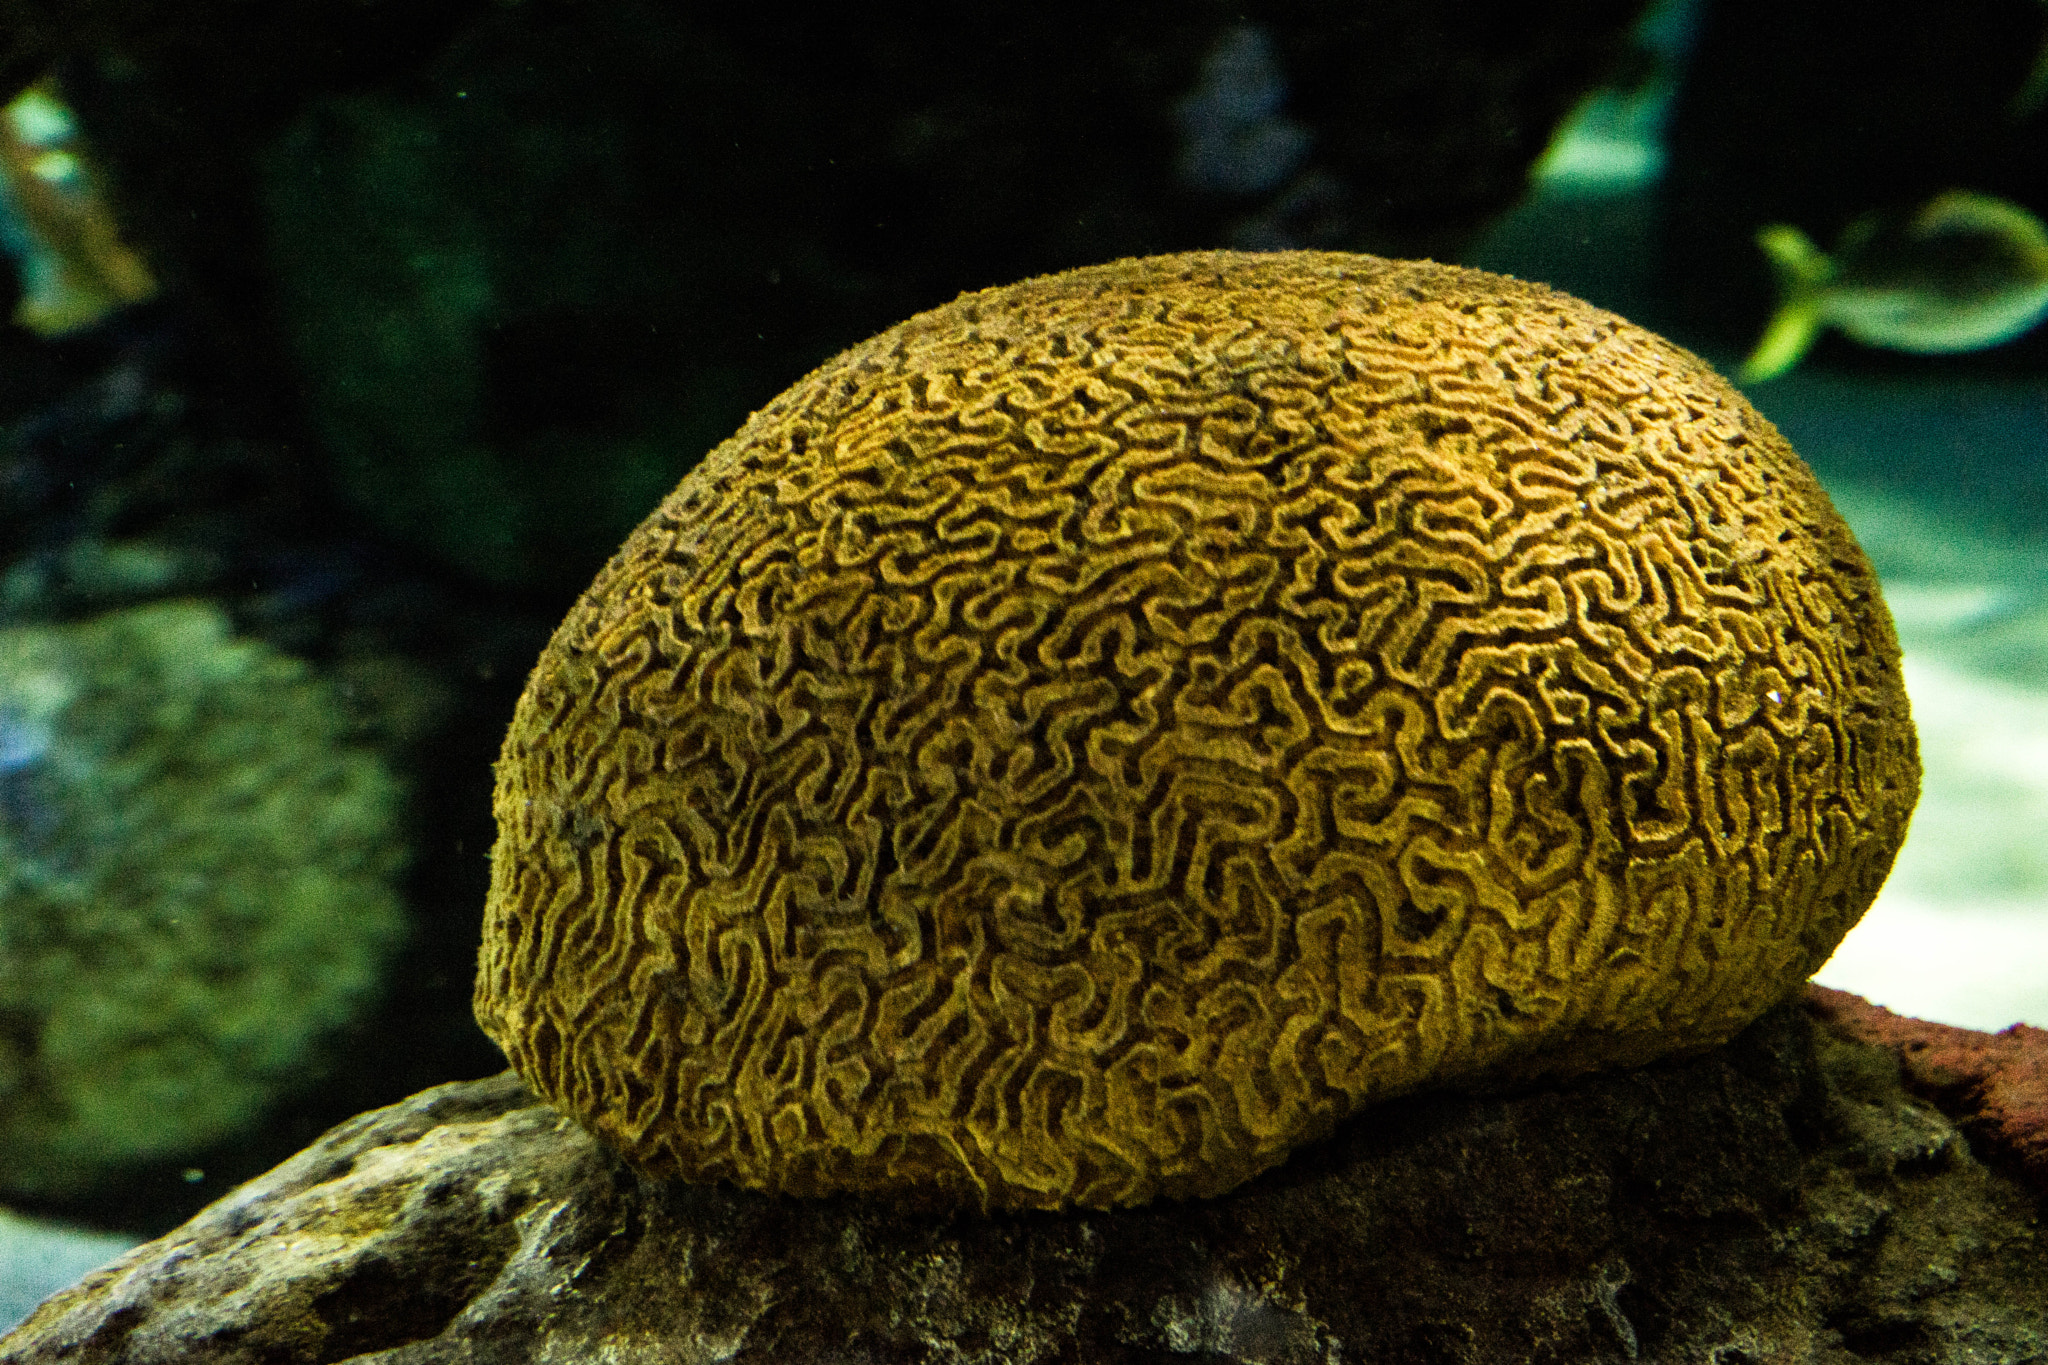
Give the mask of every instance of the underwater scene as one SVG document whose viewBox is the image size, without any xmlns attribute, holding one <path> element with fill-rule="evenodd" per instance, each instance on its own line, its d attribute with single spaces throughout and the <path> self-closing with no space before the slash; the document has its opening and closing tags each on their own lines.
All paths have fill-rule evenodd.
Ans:
<svg viewBox="0 0 2048 1365">
<path fill-rule="evenodd" d="M 793 497 L 809 474 L 764 474 L 747 441 L 799 409 L 858 427 L 862 385 L 923 341 L 836 356 L 932 309 L 979 338 L 975 291 L 1134 258 L 1211 251 L 1303 262 L 1301 346 L 1340 330 L 1313 310 L 1330 252 L 1452 264 L 1555 288 L 1703 358 L 1781 434 L 1825 489 L 1784 516 L 1824 546 L 1807 575 L 1837 606 L 1791 609 L 1743 706 L 1831 705 L 1795 661 L 1798 632 L 1871 632 L 1838 752 L 1787 737 L 1785 811 L 1727 816 L 1811 838 L 1813 923 L 1757 892 L 1782 942 L 1699 949 L 1695 994 L 1559 1062 L 1512 1040 L 1551 998 L 1519 955 L 1478 987 L 1505 1042 L 1450 1077 L 1560 1077 L 1724 1040 L 1806 977 L 1910 1018 L 1990 1033 L 2048 1022 L 2048 5 L 1978 0 L 1885 12 L 1851 0 L 1372 0 L 1109 6 L 689 6 L 645 0 L 0 1 L 0 509 L 0 1326 L 367 1111 L 507 1067 L 646 1171 L 803 1195 L 929 1187 L 996 1209 L 1100 1208 L 1221 1194 L 1331 1128 L 1356 1099 L 1276 1092 L 1274 1133 L 1204 1169 L 1052 1174 L 1005 1154 L 873 1178 L 829 1153 L 775 1161 L 654 1131 L 642 1091 L 714 1086 L 721 1060 L 683 1081 L 605 1070 L 555 1025 L 608 1007 L 555 1001 L 527 934 L 580 893 L 575 857 L 611 837 L 606 816 L 548 806 L 592 750 L 659 707 L 580 668 L 684 669 L 618 623 L 696 592 L 676 567 L 701 550 L 762 575 L 781 553 L 721 510 Z M 818 1027 L 851 1075 L 871 1065 L 831 1021 L 850 966 L 898 951 L 884 883 L 915 881 L 912 797 L 870 784 L 834 838 L 772 804 L 756 823 L 786 845 L 727 879 L 779 933 L 830 958 L 776 1028 Z M 1225 1298 L 1160 1331 L 1161 1349 L 1219 1360 L 1362 1359 Z M 920 781 L 1039 791 L 1023 752 L 1060 727 L 1018 683 L 1010 739 L 919 751 Z M 994 835 L 960 890 L 1054 942 L 1073 901 Z M 808 803 L 825 777 L 751 772 L 679 719 L 671 745 L 618 757 L 624 771 L 701 762 L 692 812 L 784 782 Z M 724 994 L 765 988 L 708 940 L 651 973 L 691 1039 L 717 1035 Z M 1303 721 L 1254 676 L 1296 657 L 1241 635 L 1242 688 L 1189 691 L 1185 714 L 1257 713 L 1268 737 Z M 1417 873 L 1384 932 L 1429 940 L 1483 855 L 1469 849 Z M 961 556 L 980 532 L 912 500 L 861 514 L 888 583 L 924 573 L 889 538 L 922 517 Z M 846 611 L 819 628 L 818 652 L 920 638 L 920 617 Z M 693 852 L 594 860 L 621 896 L 730 837 L 687 819 Z M 1190 884 L 1249 917 L 1257 879 L 1197 838 Z M 1563 758 L 1526 796 L 1542 828 L 1563 829 L 1605 788 L 1565 789 Z M 1406 291 L 1476 290 L 1464 313 L 1571 306 L 1426 271 Z M 1726 699 L 1684 711 L 1716 766 L 1779 761 L 1716 727 Z M 1594 663 L 1519 661 L 1528 698 L 1602 687 Z M 1142 627 L 1075 646 L 1103 677 L 1138 669 Z M 764 706 L 769 739 L 844 699 L 825 686 Z M 860 1026 L 940 1049 L 952 1035 L 884 1002 Z M 1578 891 L 1555 878 L 1498 917 L 1577 915 Z M 1159 872 L 1178 804 L 1125 822 Z M 758 891 L 781 865 L 821 868 L 813 904 Z M 706 691 L 724 699 L 794 666 L 771 650 Z M 1427 433 L 1443 469 L 1483 459 L 1471 427 Z M 1804 814 L 1812 808 L 1873 783 L 1865 826 Z M 940 593 L 941 611 L 1001 623 L 1014 602 Z M 1498 716 L 1472 730 L 1476 764 L 1523 742 Z M 1218 778 L 1206 800 L 1250 830 L 1258 800 Z M 1636 1359 L 1640 1313 L 1594 1309 L 1621 1352 Z M 1104 733 L 1155 719 L 1129 695 L 1100 701 Z M 1047 860 L 1082 837 L 1064 814 L 1030 835 Z M 1171 286 L 1084 273 L 1072 298 Z M 1032 1103 L 1055 1109 L 1096 1082 L 1060 1073 Z M 1682 806 L 1687 773 L 1660 769 L 1647 803 Z M 1638 987 L 1582 985 L 1595 1023 Z M 1338 783 L 1329 828 L 1365 829 L 1363 811 Z M 835 592 L 819 562 L 804 561 L 790 591 Z M 1280 899 L 1353 874 L 1320 862 Z M 1439 671 L 1477 690 L 1479 650 Z M 1535 863 L 1551 835 L 1499 833 Z M 1016 473 L 1020 508 L 1059 478 Z M 1268 277 L 1238 255 L 1188 267 Z M 1833 506 L 1868 560 L 1829 540 Z M 1083 462 L 1101 434 L 1043 447 Z M 1366 686 L 1342 666 L 1326 705 Z M 1055 535 L 1020 511 L 1019 546 Z M 771 612 L 732 589 L 733 620 Z M 1656 720 L 1616 751 L 1651 753 Z M 1431 1083 L 1391 1069 L 1389 1094 Z"/>
</svg>

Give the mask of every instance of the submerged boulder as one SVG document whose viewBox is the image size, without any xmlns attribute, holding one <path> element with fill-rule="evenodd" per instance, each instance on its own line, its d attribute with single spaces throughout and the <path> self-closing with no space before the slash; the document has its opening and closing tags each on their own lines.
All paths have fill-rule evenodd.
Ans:
<svg viewBox="0 0 2048 1365">
<path fill-rule="evenodd" d="M 263 1362 L 620 1360 L 1113 1362 L 1534 1361 L 2023 1360 L 2048 1350 L 2048 1253 L 2040 1229 L 2044 1187 L 1978 1132 L 1966 1098 L 1951 1116 L 1910 1092 L 1896 1051 L 1853 1036 L 1861 1016 L 1815 991 L 1708 1055 L 1501 1096 L 1428 1095 L 1388 1102 L 1225 1197 L 1103 1213 L 969 1215 L 913 1212 L 886 1200 L 792 1198 L 648 1180 L 525 1090 L 512 1074 L 441 1087 L 343 1124 L 290 1161 L 47 1303 L 0 1347 L 0 1365 L 78 1360 Z M 2039 1038 L 2011 1034 L 2039 1063 Z"/>
</svg>

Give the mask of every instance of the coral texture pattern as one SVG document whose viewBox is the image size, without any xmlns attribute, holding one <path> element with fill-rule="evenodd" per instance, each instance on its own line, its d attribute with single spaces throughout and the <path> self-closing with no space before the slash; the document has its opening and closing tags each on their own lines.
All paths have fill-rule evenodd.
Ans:
<svg viewBox="0 0 2048 1365">
<path fill-rule="evenodd" d="M 1810 473 L 1775 430 L 1699 360 L 1623 320 L 1543 287 L 1463 269 L 1348 254 L 1201 254 L 1123 261 L 964 296 L 845 352 L 779 396 L 693 470 L 602 571 L 536 665 L 504 745 L 477 1014 L 531 1084 L 651 1173 L 805 1194 L 860 1190 L 988 1207 L 1108 1206 L 1226 1191 L 1372 1101 L 1431 1086 L 1491 1086 L 1718 1045 L 1801 984 L 1866 908 L 1891 865 L 1917 791 L 1918 764 L 1893 632 L 1868 563 Z"/>
</svg>

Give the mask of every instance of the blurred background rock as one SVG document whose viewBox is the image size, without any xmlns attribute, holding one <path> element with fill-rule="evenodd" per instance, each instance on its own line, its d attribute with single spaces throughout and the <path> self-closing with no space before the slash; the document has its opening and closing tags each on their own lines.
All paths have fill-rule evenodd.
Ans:
<svg viewBox="0 0 2048 1365">
<path fill-rule="evenodd" d="M 354 1021 L 374 996 L 403 928 L 393 882 L 405 859 L 398 784 L 372 749 L 350 742 L 356 728 L 336 688 L 263 643 L 231 637 L 228 619 L 212 605 L 183 599 L 127 608 L 71 624 L 0 626 L 0 1196 L 49 1201 L 80 1200 L 105 1180 L 236 1138 L 276 1102 L 299 1093 L 320 1068 L 316 1040 Z"/>
<path fill-rule="evenodd" d="M 668 6 L 641 0 L 0 0 L 0 101 L 43 81 L 78 122 L 80 155 L 155 292 L 68 333 L 0 329 L 0 628 L 60 629 L 171 597 L 207 603 L 228 638 L 297 662 L 348 711 L 346 741 L 392 774 L 402 825 L 400 964 L 309 1041 L 306 1085 L 183 1149 L 113 1163 L 87 1187 L 12 1196 L 25 1211 L 153 1233 L 357 1111 L 502 1065 L 469 1020 L 469 987 L 490 842 L 490 763 L 526 670 L 572 597 L 661 494 L 750 411 L 834 351 L 960 291 L 1117 256 L 1209 246 L 1326 247 L 1461 260 L 1559 284 L 1734 366 L 1775 306 L 1757 229 L 1788 222 L 1825 245 L 1854 217 L 1964 188 L 2048 211 L 2040 110 L 2019 107 L 2048 23 L 2036 0 L 1970 0 L 1888 16 L 1844 0 L 1505 3 L 995 4 L 962 25 L 956 7 Z M 2046 341 L 2038 334 L 1973 355 L 1899 356 L 1825 335 L 1795 372 L 1753 393 L 1835 490 L 1893 591 L 1927 748 L 1928 794 L 1894 888 L 1847 946 L 1864 965 L 1822 978 L 1906 1011 L 1980 1026 L 2048 1016 L 2048 999 L 2019 974 L 2048 951 L 2032 813 L 2048 809 L 2048 763 L 2021 761 L 2048 730 Z"/>
</svg>

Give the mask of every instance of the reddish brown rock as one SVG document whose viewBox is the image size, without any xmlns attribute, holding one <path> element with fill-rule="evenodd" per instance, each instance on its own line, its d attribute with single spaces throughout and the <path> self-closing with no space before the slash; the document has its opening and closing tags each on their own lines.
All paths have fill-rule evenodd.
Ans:
<svg viewBox="0 0 2048 1365">
<path fill-rule="evenodd" d="M 1807 1009 L 1841 1036 L 1890 1048 L 1899 1058 L 1906 1083 L 1913 1092 L 1933 1102 L 1962 1127 L 1988 1160 L 2009 1165 L 2038 1192 L 2048 1198 L 2048 1030 L 2019 1022 L 1994 1034 L 1901 1016 L 1856 995 L 1815 985 L 1808 988 Z"/>
</svg>

